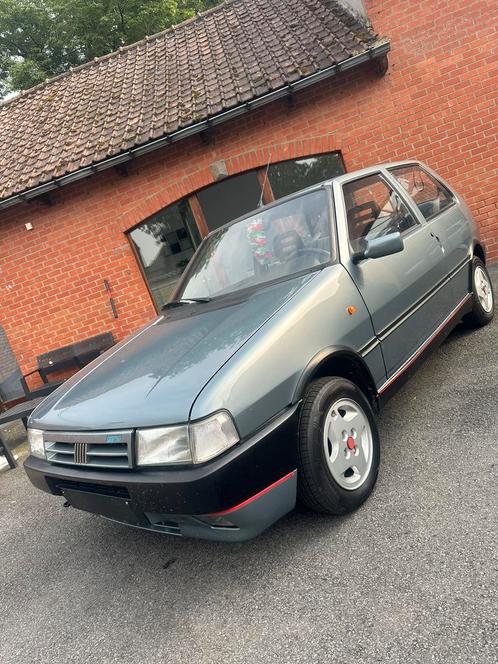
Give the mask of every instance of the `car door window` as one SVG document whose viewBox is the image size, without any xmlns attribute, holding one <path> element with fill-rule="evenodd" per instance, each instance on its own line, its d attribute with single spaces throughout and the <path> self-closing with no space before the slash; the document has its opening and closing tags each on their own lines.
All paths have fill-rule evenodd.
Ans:
<svg viewBox="0 0 498 664">
<path fill-rule="evenodd" d="M 420 224 L 403 202 L 398 194 L 380 175 L 375 174 L 343 184 L 343 193 L 345 202 L 350 243 L 353 251 L 359 250 L 364 240 L 372 239 L 395 232 L 399 232 L 404 235 Z"/>
<path fill-rule="evenodd" d="M 453 196 L 445 186 L 417 165 L 408 165 L 410 166 L 397 167 L 389 170 L 392 174 L 404 188 L 414 201 L 425 218 L 429 219 L 452 205 L 455 202 Z"/>
</svg>

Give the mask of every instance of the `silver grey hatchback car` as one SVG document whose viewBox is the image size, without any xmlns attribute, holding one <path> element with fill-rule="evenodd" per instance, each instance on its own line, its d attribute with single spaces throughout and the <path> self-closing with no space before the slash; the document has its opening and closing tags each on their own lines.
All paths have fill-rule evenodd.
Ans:
<svg viewBox="0 0 498 664">
<path fill-rule="evenodd" d="M 295 507 L 296 497 L 316 512 L 341 515 L 359 507 L 372 491 L 379 470 L 380 448 L 376 418 L 384 402 L 461 319 L 471 326 L 483 326 L 493 318 L 493 294 L 478 231 L 464 202 L 440 177 L 418 161 L 377 166 L 341 176 L 266 206 L 211 233 L 200 246 L 161 316 L 68 380 L 35 410 L 29 422 L 30 455 L 24 466 L 35 487 L 65 498 L 70 505 L 126 524 L 165 533 L 236 542 L 253 537 Z"/>
</svg>

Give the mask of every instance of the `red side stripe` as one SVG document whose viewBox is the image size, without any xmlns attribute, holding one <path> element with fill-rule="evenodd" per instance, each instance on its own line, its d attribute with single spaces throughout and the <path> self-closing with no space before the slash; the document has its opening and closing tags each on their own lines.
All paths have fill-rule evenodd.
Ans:
<svg viewBox="0 0 498 664">
<path fill-rule="evenodd" d="M 467 302 L 473 295 L 468 294 L 454 310 L 436 329 L 411 357 L 378 389 L 379 396 L 406 371 L 420 356 L 425 350 L 439 335 L 449 323 L 457 317 L 460 311 Z"/>
<path fill-rule="evenodd" d="M 247 499 L 235 506 L 226 510 L 214 513 L 209 514 L 208 516 L 224 516 L 240 509 L 246 506 L 261 497 L 292 477 L 297 473 L 297 470 L 294 470 L 251 497 Z"/>
</svg>

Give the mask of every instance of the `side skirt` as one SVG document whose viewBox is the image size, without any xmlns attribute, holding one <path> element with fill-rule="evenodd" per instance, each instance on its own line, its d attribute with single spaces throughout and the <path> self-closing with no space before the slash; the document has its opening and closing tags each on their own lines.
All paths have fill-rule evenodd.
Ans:
<svg viewBox="0 0 498 664">
<path fill-rule="evenodd" d="M 387 402 L 407 381 L 434 350 L 438 348 L 451 332 L 457 326 L 464 316 L 472 310 L 472 300 L 473 296 L 470 292 L 420 347 L 378 390 L 379 402 L 381 409 Z"/>
</svg>

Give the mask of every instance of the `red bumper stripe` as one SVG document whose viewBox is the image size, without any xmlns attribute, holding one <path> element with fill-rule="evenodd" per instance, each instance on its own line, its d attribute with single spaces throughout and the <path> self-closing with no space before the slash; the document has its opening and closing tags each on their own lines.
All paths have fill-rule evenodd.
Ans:
<svg viewBox="0 0 498 664">
<path fill-rule="evenodd" d="M 207 515 L 211 517 L 220 516 L 224 516 L 234 512 L 246 506 L 259 498 L 272 490 L 292 477 L 297 473 L 297 470 L 294 470 L 251 497 L 240 503 L 235 506 L 223 511 L 218 512 Z"/>
</svg>

